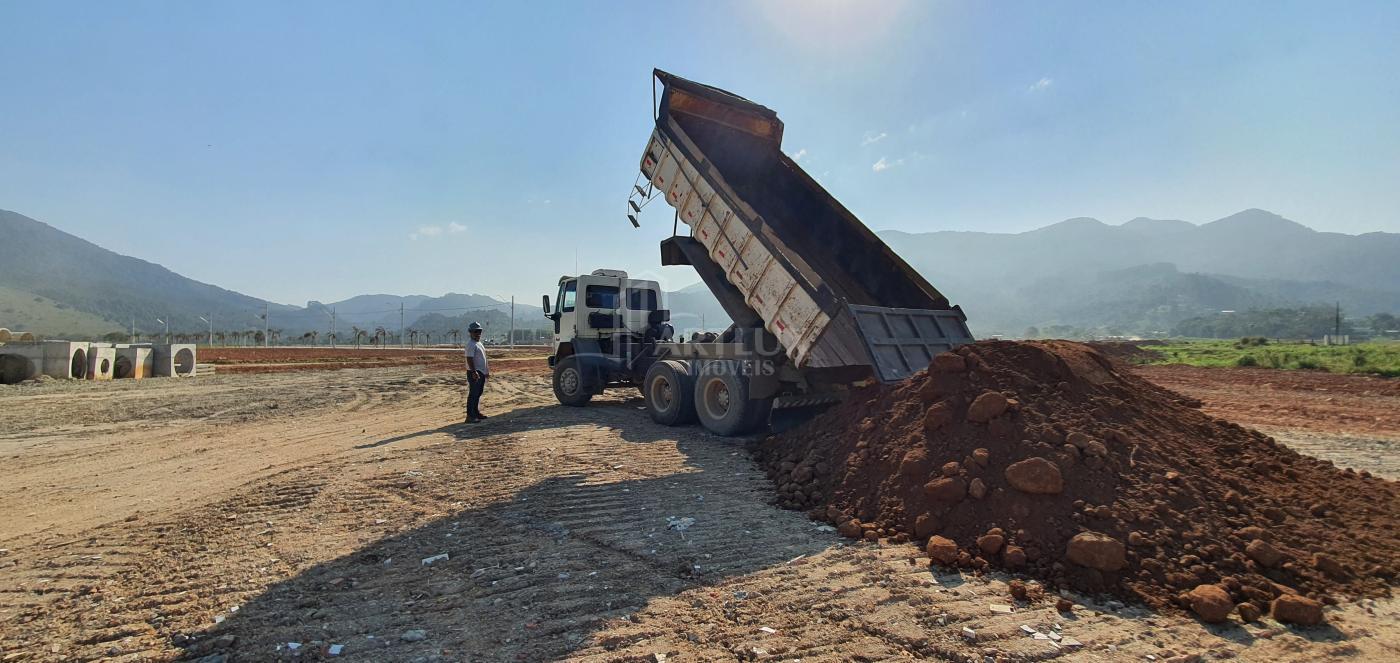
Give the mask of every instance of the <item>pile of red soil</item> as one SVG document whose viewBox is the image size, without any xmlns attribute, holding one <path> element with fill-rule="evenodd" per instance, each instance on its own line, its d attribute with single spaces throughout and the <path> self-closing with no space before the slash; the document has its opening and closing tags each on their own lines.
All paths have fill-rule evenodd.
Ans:
<svg viewBox="0 0 1400 663">
<path fill-rule="evenodd" d="M 936 563 L 980 570 L 993 566 L 1027 574 L 1056 587 L 1117 594 L 1160 608 L 1176 603 L 1214 621 L 1236 609 L 1247 620 L 1268 609 L 1293 622 L 1309 622 L 1321 606 L 1346 596 L 1385 595 L 1400 566 L 1400 484 L 1295 453 L 1264 434 L 1201 414 L 1187 399 L 1125 372 L 1087 345 L 1065 342 L 982 342 L 939 355 L 926 370 L 899 384 L 858 389 L 847 401 L 800 428 L 764 441 L 758 453 L 778 489 L 780 503 L 834 524 L 847 537 L 919 542 Z"/>
<path fill-rule="evenodd" d="M 1149 347 L 1165 345 L 1161 340 L 1144 340 L 1140 341 L 1099 341 L 1087 343 L 1095 350 L 1111 359 L 1128 364 L 1145 364 L 1162 358 L 1162 353 Z"/>
</svg>

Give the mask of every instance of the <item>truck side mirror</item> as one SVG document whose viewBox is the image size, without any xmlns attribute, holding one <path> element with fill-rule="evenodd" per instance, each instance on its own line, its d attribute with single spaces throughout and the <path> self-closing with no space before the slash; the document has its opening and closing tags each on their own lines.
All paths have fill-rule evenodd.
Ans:
<svg viewBox="0 0 1400 663">
<path fill-rule="evenodd" d="M 550 299 L 547 294 L 542 296 L 542 309 L 545 317 L 550 318 L 552 313 L 550 303 Z"/>
</svg>

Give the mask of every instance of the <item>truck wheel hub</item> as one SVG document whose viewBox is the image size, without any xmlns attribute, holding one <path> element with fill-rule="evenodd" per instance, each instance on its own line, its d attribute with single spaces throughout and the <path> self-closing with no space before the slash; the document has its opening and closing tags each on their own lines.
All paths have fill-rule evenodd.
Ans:
<svg viewBox="0 0 1400 663">
<path fill-rule="evenodd" d="M 723 417 L 727 414 L 730 404 L 730 393 L 728 387 L 720 380 L 713 380 L 706 387 L 704 405 L 712 417 L 718 419 Z"/>
<path fill-rule="evenodd" d="M 572 394 L 578 392 L 579 382 L 579 376 L 576 370 L 568 369 L 561 373 L 561 386 L 566 393 Z"/>
</svg>

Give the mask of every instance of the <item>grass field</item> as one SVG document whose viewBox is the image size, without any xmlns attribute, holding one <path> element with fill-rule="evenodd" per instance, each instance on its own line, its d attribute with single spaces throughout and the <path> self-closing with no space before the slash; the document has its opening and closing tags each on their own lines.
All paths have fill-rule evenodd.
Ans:
<svg viewBox="0 0 1400 663">
<path fill-rule="evenodd" d="M 104 333 L 121 330 L 124 325 L 106 320 L 100 316 L 70 308 L 31 293 L 0 286 L 0 327 L 16 330 L 30 331 L 42 336 L 56 335 L 82 339 L 99 337 Z"/>
<path fill-rule="evenodd" d="M 1162 345 L 1146 346 L 1145 349 L 1158 353 L 1160 358 L 1146 362 L 1153 364 L 1182 364 L 1211 367 L 1253 367 L 1287 369 L 1322 370 L 1338 373 L 1363 373 L 1400 378 L 1400 342 L 1386 341 L 1360 343 L 1347 346 L 1325 346 L 1300 343 L 1276 343 L 1271 341 L 1247 343 L 1237 339 L 1232 340 L 1172 341 Z"/>
</svg>

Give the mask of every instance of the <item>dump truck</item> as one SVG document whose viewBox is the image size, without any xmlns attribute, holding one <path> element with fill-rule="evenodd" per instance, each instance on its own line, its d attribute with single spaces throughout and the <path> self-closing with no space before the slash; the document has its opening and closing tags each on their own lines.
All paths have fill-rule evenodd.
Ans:
<svg viewBox="0 0 1400 663">
<path fill-rule="evenodd" d="M 853 386 L 902 380 L 927 365 L 934 355 L 973 340 L 964 313 L 931 285 L 780 149 L 784 125 L 773 110 L 723 90 L 658 70 L 652 72 L 661 89 L 655 125 L 640 161 L 640 174 L 628 198 L 629 220 L 637 227 L 642 209 L 659 198 L 673 208 L 672 236 L 660 243 L 661 264 L 692 266 L 734 323 L 723 333 L 688 342 L 675 339 L 657 282 L 632 280 L 623 272 L 611 269 L 561 277 L 553 306 L 545 295 L 544 314 L 555 322 L 554 350 L 549 359 L 556 396 L 565 405 L 581 406 L 606 388 L 639 388 L 654 421 L 672 426 L 697 421 L 719 435 L 742 435 L 770 424 L 782 428 L 844 398 Z"/>
</svg>

